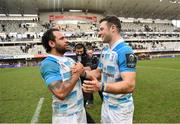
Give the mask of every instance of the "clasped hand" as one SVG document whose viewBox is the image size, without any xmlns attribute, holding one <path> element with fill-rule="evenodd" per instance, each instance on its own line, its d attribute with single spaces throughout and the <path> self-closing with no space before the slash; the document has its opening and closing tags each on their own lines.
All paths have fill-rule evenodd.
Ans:
<svg viewBox="0 0 180 124">
<path fill-rule="evenodd" d="M 95 92 L 100 90 L 100 82 L 93 76 L 92 75 L 91 80 L 84 80 L 83 86 L 82 87 L 84 92 L 89 93 Z"/>
<path fill-rule="evenodd" d="M 81 75 L 85 72 L 84 67 L 80 62 L 78 62 L 74 64 L 71 69 L 72 74 L 77 74 Z"/>
</svg>

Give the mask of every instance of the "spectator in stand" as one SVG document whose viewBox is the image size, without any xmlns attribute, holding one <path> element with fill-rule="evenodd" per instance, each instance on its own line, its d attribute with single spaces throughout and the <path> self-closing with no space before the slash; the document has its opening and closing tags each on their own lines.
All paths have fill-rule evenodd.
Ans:
<svg viewBox="0 0 180 124">
<path fill-rule="evenodd" d="M 61 30 L 61 26 L 57 24 L 53 24 L 52 27 L 54 29 L 56 29 Z"/>
</svg>

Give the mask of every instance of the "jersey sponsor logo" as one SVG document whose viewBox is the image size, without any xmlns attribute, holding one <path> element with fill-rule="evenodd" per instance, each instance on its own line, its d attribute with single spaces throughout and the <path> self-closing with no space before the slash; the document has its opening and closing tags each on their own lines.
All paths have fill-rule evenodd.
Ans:
<svg viewBox="0 0 180 124">
<path fill-rule="evenodd" d="M 108 76 L 110 78 L 114 78 L 114 74 L 111 74 L 107 72 L 103 72 L 104 77 L 103 75 L 104 78 L 105 76 L 104 81 L 106 79 L 107 81 Z"/>
<path fill-rule="evenodd" d="M 107 72 L 110 74 L 114 75 L 115 73 L 115 68 L 116 67 L 107 65 Z"/>
<path fill-rule="evenodd" d="M 126 61 L 127 67 L 131 68 L 135 68 L 136 66 L 137 59 L 135 55 L 136 54 L 130 53 L 128 54 L 126 54 Z"/>
</svg>

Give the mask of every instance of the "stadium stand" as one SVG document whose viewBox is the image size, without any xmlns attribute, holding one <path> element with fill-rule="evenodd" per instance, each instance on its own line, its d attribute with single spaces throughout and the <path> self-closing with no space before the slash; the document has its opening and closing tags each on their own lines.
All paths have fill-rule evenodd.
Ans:
<svg viewBox="0 0 180 124">
<path fill-rule="evenodd" d="M 69 39 L 72 49 L 76 43 L 92 44 L 94 47 L 96 52 L 99 53 L 106 44 L 103 44 L 101 40 L 98 35 L 98 22 L 102 17 L 108 13 L 104 14 L 97 11 L 93 13 L 87 11 L 85 12 L 69 12 L 66 10 L 62 10 L 61 13 L 55 11 L 51 12 L 49 11 L 51 10 L 45 11 L 42 10 L 37 13 L 31 15 L 31 14 L 25 16 L 23 15 L 25 12 L 20 14 L 16 13 L 14 15 L 10 16 L 6 13 L 1 12 L 0 25 L 0 54 L 1 62 L 6 58 L 10 56 L 24 56 L 24 60 L 29 57 L 31 59 L 38 55 L 40 59 L 47 55 L 44 49 L 41 44 L 41 37 L 46 30 L 53 27 L 57 26 L 60 30 L 64 32 L 65 36 Z M 167 19 L 162 16 L 162 19 L 154 19 L 154 17 L 148 19 L 132 17 L 120 16 L 119 18 L 122 23 L 122 36 L 127 42 L 133 48 L 135 52 L 141 60 L 142 55 L 147 55 L 149 59 L 155 57 L 160 57 L 159 53 L 162 52 L 163 58 L 166 54 L 169 56 L 180 56 L 180 33 L 177 27 L 173 24 L 171 19 Z M 115 15 L 117 13 L 112 10 Z M 25 11 L 30 10 L 23 9 Z M 27 2 L 23 4 L 28 4 Z M 15 12 L 17 11 L 11 10 Z"/>
</svg>

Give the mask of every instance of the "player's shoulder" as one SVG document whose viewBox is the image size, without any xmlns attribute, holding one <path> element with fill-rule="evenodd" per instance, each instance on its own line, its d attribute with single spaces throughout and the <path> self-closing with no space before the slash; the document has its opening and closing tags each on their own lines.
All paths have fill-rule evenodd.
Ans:
<svg viewBox="0 0 180 124">
<path fill-rule="evenodd" d="M 115 51 L 118 53 L 133 53 L 133 49 L 125 42 L 121 42 L 123 43 L 118 44 Z"/>
<path fill-rule="evenodd" d="M 57 63 L 57 59 L 56 59 L 52 57 L 49 57 L 49 56 L 45 58 L 40 64 L 41 67 L 45 66 L 49 66 L 53 64 L 56 64 Z"/>
</svg>

